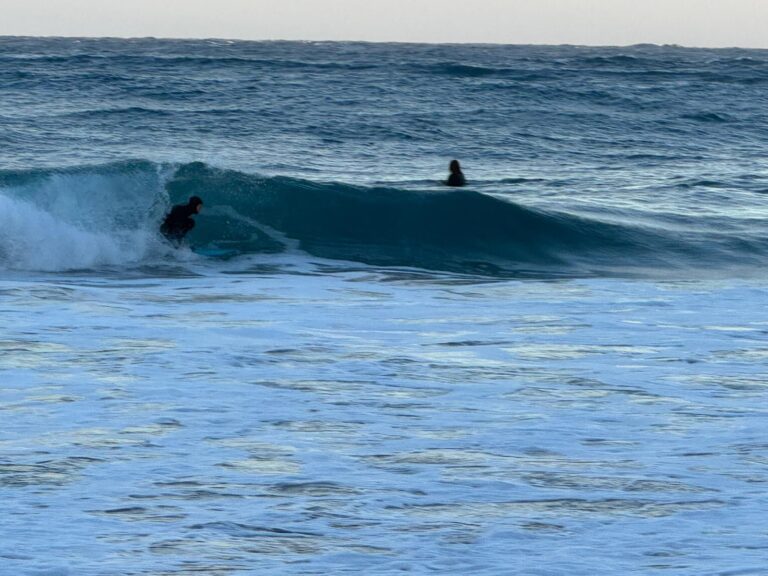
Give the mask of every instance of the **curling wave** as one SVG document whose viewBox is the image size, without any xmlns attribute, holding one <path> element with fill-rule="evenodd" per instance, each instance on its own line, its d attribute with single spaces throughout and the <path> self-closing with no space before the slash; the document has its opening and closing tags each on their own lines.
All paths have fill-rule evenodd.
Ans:
<svg viewBox="0 0 768 576">
<path fill-rule="evenodd" d="M 175 257 L 156 230 L 169 204 L 184 201 L 193 194 L 203 197 L 207 206 L 189 240 L 194 247 L 240 255 L 279 252 L 295 247 L 314 256 L 386 266 L 406 266 L 447 271 L 498 276 L 607 274 L 697 266 L 761 258 L 768 252 L 764 241 L 725 234 L 717 236 L 615 222 L 535 209 L 467 189 L 412 190 L 393 187 L 367 187 L 283 177 L 266 177 L 194 163 L 170 166 L 140 161 L 61 170 L 0 172 L 0 268 L 36 270 L 63 270 L 140 265 L 150 259 Z"/>
</svg>

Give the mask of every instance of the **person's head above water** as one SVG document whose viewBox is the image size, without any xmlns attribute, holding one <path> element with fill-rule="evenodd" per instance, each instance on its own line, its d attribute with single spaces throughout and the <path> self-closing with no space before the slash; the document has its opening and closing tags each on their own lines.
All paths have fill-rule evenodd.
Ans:
<svg viewBox="0 0 768 576">
<path fill-rule="evenodd" d="M 193 209 L 195 213 L 198 213 L 202 210 L 203 202 L 201 198 L 197 196 L 193 196 L 189 198 L 188 206 Z"/>
<path fill-rule="evenodd" d="M 463 173 L 460 166 L 459 161 L 454 159 L 450 162 L 449 166 L 450 174 L 448 179 L 443 183 L 448 186 L 460 187 L 465 185 L 466 181 Z"/>
</svg>

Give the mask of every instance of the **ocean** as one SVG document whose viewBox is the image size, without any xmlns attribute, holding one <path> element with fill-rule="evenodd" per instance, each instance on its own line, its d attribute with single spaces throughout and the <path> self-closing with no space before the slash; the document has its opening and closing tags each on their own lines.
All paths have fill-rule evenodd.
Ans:
<svg viewBox="0 0 768 576">
<path fill-rule="evenodd" d="M 741 576 L 768 573 L 768 425 L 768 274 L 768 51 L 645 45 L 620 47 L 459 45 L 0 37 L 0 519 L 0 576 L 428 574 Z M 165 213 L 194 194 L 205 201 L 196 226 L 177 250 L 158 233 Z M 443 186 L 451 159 L 460 160 L 469 184 L 461 189 Z"/>
</svg>

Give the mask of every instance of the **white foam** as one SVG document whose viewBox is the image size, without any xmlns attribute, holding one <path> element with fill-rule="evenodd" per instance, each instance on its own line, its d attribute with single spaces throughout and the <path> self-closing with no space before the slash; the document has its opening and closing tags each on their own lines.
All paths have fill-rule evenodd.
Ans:
<svg viewBox="0 0 768 576">
<path fill-rule="evenodd" d="M 160 167 L 126 165 L 84 171 L 54 172 L 13 187 L 0 189 L 0 269 L 52 272 L 96 268 L 108 266 L 130 266 L 145 262 L 148 257 L 164 253 L 157 227 L 169 203 L 164 188 L 165 175 Z"/>
<path fill-rule="evenodd" d="M 58 271 L 93 268 L 103 266 L 132 264 L 142 261 L 157 244 L 156 235 L 145 229 L 127 229 L 112 231 L 86 229 L 82 223 L 57 217 L 46 210 L 29 202 L 8 197 L 0 194 L 0 267 L 7 269 L 43 271 Z"/>
</svg>

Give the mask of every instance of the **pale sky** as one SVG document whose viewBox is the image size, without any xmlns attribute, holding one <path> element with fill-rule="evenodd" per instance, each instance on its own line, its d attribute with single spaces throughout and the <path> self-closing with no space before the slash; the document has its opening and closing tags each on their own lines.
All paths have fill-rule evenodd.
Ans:
<svg viewBox="0 0 768 576">
<path fill-rule="evenodd" d="M 334 40 L 530 44 L 626 45 L 639 43 L 676 44 L 687 46 L 768 48 L 768 0 L 0 0 L 0 35 L 142 37 L 317 40 Z"/>
</svg>

